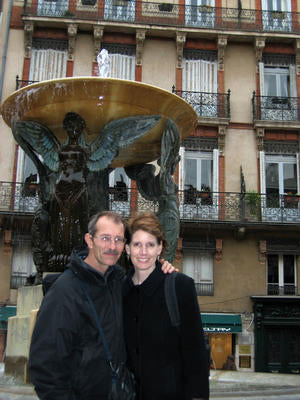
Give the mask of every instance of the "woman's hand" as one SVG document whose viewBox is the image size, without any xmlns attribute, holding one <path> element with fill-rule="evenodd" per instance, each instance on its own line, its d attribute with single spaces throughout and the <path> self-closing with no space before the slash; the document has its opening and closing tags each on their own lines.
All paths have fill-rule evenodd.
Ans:
<svg viewBox="0 0 300 400">
<path fill-rule="evenodd" d="M 162 262 L 162 268 L 161 266 L 162 271 L 166 274 L 175 272 L 179 272 L 179 269 L 175 268 L 172 264 L 167 261 L 163 259 L 160 259 L 161 264 Z"/>
</svg>

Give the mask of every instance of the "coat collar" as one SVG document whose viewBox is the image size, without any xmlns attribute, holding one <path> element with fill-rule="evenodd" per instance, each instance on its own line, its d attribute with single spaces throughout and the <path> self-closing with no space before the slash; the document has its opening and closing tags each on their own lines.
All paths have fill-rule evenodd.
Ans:
<svg viewBox="0 0 300 400">
<path fill-rule="evenodd" d="M 135 286 L 133 283 L 132 278 L 134 271 L 133 267 L 129 272 L 127 276 L 127 285 L 128 285 L 127 289 L 129 290 L 133 288 L 138 288 L 142 294 L 146 295 L 147 296 L 152 296 L 157 289 L 161 284 L 164 279 L 165 275 L 161 270 L 161 266 L 162 266 L 160 262 L 156 262 L 156 266 L 152 273 L 148 276 L 148 277 L 141 285 Z M 126 289 L 125 293 L 125 295 L 127 291 Z"/>
</svg>

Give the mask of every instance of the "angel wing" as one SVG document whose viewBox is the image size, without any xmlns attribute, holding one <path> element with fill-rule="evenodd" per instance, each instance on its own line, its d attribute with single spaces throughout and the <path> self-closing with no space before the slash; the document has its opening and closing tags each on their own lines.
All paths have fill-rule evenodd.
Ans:
<svg viewBox="0 0 300 400">
<path fill-rule="evenodd" d="M 37 122 L 27 121 L 17 121 L 12 126 L 12 131 L 15 139 L 23 149 L 30 157 L 38 168 L 41 163 L 37 154 L 41 155 L 43 160 L 44 165 L 54 172 L 58 171 L 59 164 L 58 153 L 61 145 L 52 132 L 45 126 Z"/>
<path fill-rule="evenodd" d="M 151 130 L 160 120 L 162 116 L 155 115 L 150 116 L 136 116 L 124 118 L 110 122 L 104 127 L 98 136 L 90 145 L 90 155 L 88 163 L 89 170 L 94 171 L 105 169 L 110 164 L 117 154 L 120 148 L 126 148 Z"/>
</svg>

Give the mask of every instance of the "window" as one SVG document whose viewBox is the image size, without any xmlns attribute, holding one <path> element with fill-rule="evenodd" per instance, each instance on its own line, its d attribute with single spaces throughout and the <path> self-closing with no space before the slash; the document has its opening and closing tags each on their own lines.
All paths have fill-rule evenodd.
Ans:
<svg viewBox="0 0 300 400">
<path fill-rule="evenodd" d="M 185 203 L 191 204 L 195 204 L 198 202 L 200 202 L 207 205 L 212 204 L 212 186 L 213 164 L 213 158 L 211 152 L 202 153 L 198 152 L 185 151 L 184 164 L 184 171 Z"/>
<path fill-rule="evenodd" d="M 16 289 L 22 286 L 26 283 L 27 278 L 31 275 L 36 273 L 36 269 L 33 262 L 33 258 L 31 250 L 31 241 L 30 236 L 19 236 L 13 238 L 13 250 L 12 263 L 11 286 L 12 289 Z"/>
<path fill-rule="evenodd" d="M 109 20 L 128 21 L 134 21 L 135 17 L 135 1 L 133 0 L 105 0 L 104 15 L 104 19 Z"/>
<path fill-rule="evenodd" d="M 183 272 L 187 275 L 194 279 L 197 295 L 206 296 L 213 295 L 213 254 L 205 252 L 201 252 L 194 250 L 184 250 L 183 255 Z"/>
<path fill-rule="evenodd" d="M 62 16 L 65 14 L 69 7 L 69 1 L 63 0 L 38 0 L 38 10 L 37 8 L 38 15 L 53 16 Z"/>
<path fill-rule="evenodd" d="M 205 27 L 214 27 L 215 11 L 215 0 L 186 0 L 185 15 L 186 21 L 186 25 L 192 26 Z"/>
<path fill-rule="evenodd" d="M 207 145 L 207 151 L 198 151 L 186 150 L 183 146 L 180 150 L 181 160 L 179 166 L 179 183 L 180 215 L 182 219 L 218 219 L 218 149 L 213 149 L 208 152 L 208 148 L 214 146 L 214 142 Z M 197 147 L 198 138 L 189 137 L 184 143 L 189 150 L 195 141 Z M 199 143 L 201 146 L 201 138 Z"/>
<path fill-rule="evenodd" d="M 110 60 L 110 71 L 108 76 L 114 78 L 131 80 L 135 80 L 135 46 L 124 46 L 116 44 L 107 44 L 103 43 L 102 48 L 104 48 L 108 51 Z"/>
<path fill-rule="evenodd" d="M 296 261 L 294 255 L 287 255 L 269 254 L 267 257 L 267 291 L 269 295 L 297 295 L 296 272 Z"/>
<path fill-rule="evenodd" d="M 110 198 L 110 209 L 124 216 L 129 216 L 130 212 L 130 180 L 126 174 L 124 168 L 116 168 L 111 172 L 109 176 Z"/>
<path fill-rule="evenodd" d="M 291 14 L 291 0 L 262 0 L 262 9 L 263 29 L 269 31 L 291 31 L 291 21 L 292 23 Z"/>
<path fill-rule="evenodd" d="M 264 62 L 259 64 L 260 73 L 261 107 L 261 119 L 270 120 L 296 120 L 298 113 L 298 104 L 296 88 L 296 75 L 295 62 L 293 57 L 287 57 L 276 55 L 265 57 Z"/>
<path fill-rule="evenodd" d="M 218 113 L 217 80 L 217 62 L 216 58 L 217 56 L 216 52 L 204 52 L 195 50 L 193 51 L 185 51 L 184 54 L 182 75 L 183 77 L 183 96 L 188 103 L 192 105 L 192 106 L 199 116 L 206 116 L 217 117 Z"/>
</svg>

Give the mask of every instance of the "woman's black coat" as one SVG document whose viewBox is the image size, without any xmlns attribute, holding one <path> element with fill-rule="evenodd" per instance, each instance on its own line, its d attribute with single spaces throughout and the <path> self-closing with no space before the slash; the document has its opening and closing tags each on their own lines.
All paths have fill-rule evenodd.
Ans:
<svg viewBox="0 0 300 400">
<path fill-rule="evenodd" d="M 124 284 L 124 322 L 125 338 L 128 356 L 128 364 L 137 377 L 139 392 L 139 400 L 189 400 L 193 398 L 209 399 L 209 383 L 208 354 L 206 349 L 199 308 L 193 280 L 182 273 L 177 275 L 176 282 L 176 291 L 181 319 L 181 325 L 179 329 L 172 327 L 166 304 L 164 290 L 164 282 L 165 276 L 159 263 L 150 276 L 140 286 L 134 286 L 131 278 L 133 271 L 129 273 Z"/>
</svg>

